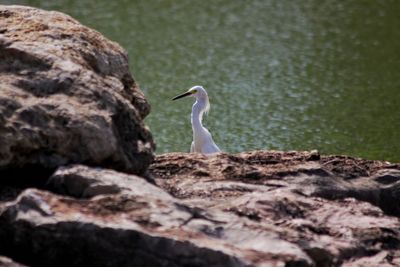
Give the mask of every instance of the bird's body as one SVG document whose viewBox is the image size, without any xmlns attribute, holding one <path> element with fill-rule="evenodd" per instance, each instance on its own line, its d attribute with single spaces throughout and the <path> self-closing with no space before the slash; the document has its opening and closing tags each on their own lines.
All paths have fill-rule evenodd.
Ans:
<svg viewBox="0 0 400 267">
<path fill-rule="evenodd" d="M 192 141 L 190 152 L 195 152 L 199 153 L 206 154 L 216 153 L 221 151 L 218 146 L 214 142 L 210 133 L 202 124 L 203 114 L 209 111 L 210 106 L 207 92 L 203 87 L 199 86 L 194 86 L 185 93 L 174 98 L 174 100 L 187 96 L 192 96 L 196 98 L 196 102 L 192 105 L 191 121 L 193 133 L 193 143 Z"/>
</svg>

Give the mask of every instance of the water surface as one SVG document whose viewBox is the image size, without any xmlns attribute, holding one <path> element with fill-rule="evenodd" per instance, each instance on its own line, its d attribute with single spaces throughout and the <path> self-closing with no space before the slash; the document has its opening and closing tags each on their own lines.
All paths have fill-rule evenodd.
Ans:
<svg viewBox="0 0 400 267">
<path fill-rule="evenodd" d="M 226 151 L 235 152 L 259 149 L 300 150 L 317 149 L 326 154 L 345 154 L 367 158 L 400 161 L 400 0 L 363 0 L 345 1 L 315 0 L 293 1 L 288 0 L 252 1 L 173 1 L 169 0 L 117 1 L 95 0 L 78 1 L 68 0 L 51 1 L 15 0 L 1 3 L 25 4 L 68 13 L 83 23 L 98 30 L 111 39 L 121 44 L 129 53 L 132 72 L 152 105 L 152 114 L 145 120 L 152 131 L 158 147 L 157 153 L 189 150 L 191 139 L 190 113 L 193 100 L 169 101 L 173 96 L 197 84 L 203 85 L 209 92 L 211 103 L 211 111 L 204 123 L 212 133 L 217 144 Z"/>
</svg>

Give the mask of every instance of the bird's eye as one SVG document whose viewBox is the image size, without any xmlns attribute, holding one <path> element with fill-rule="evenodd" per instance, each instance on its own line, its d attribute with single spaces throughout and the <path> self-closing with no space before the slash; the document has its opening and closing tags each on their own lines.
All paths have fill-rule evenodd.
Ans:
<svg viewBox="0 0 400 267">
<path fill-rule="evenodd" d="M 195 88 L 193 91 L 192 89 L 192 94 L 198 93 L 197 92 L 197 90 Z"/>
</svg>

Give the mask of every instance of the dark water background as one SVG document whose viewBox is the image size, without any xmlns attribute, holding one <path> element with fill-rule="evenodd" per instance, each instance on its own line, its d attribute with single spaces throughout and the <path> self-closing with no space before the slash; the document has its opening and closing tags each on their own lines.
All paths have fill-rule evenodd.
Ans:
<svg viewBox="0 0 400 267">
<path fill-rule="evenodd" d="M 191 139 L 190 115 L 192 99 L 171 102 L 170 98 L 196 84 L 202 85 L 208 90 L 211 101 L 211 113 L 205 119 L 205 124 L 212 133 L 217 144 L 226 151 L 235 152 L 259 149 L 300 150 L 317 149 L 326 154 L 345 154 L 373 159 L 400 161 L 400 0 L 373 0 L 333 1 L 329 0 L 211 1 L 171 1 L 151 0 L 133 1 L 83 0 L 79 1 L 67 0 L 52 1 L 24 0 L 2 1 L 3 4 L 24 4 L 67 13 L 87 25 L 96 29 L 128 50 L 132 72 L 152 105 L 152 113 L 146 120 L 152 131 L 158 147 L 157 153 L 189 150 Z"/>
</svg>

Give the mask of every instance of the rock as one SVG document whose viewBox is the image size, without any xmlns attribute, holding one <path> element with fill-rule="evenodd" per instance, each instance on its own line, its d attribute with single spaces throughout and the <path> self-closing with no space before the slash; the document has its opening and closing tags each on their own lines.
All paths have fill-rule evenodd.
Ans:
<svg viewBox="0 0 400 267">
<path fill-rule="evenodd" d="M 61 167 L 49 178 L 47 185 L 47 189 L 55 193 L 70 196 L 77 198 L 91 198 L 99 195 L 116 194 L 132 195 L 143 197 L 152 197 L 157 194 L 158 198 L 168 199 L 172 199 L 170 195 L 157 187 L 151 185 L 140 177 L 133 175 L 129 175 L 102 168 L 89 168 L 83 165 L 71 165 L 73 166 Z"/>
<path fill-rule="evenodd" d="M 150 133 L 143 123 L 143 119 L 150 111 L 149 105 L 129 72 L 127 53 L 117 44 L 108 40 L 99 33 L 82 25 L 70 17 L 62 13 L 21 6 L 8 6 L 0 5 L 0 79 L 1 83 L 0 98 L 0 170 L 9 172 L 4 177 L 13 172 L 22 170 L 26 173 L 32 173 L 32 170 L 43 169 L 53 170 L 60 166 L 72 163 L 84 163 L 89 165 L 106 167 L 130 173 L 143 174 L 153 159 L 154 144 Z"/>
<path fill-rule="evenodd" d="M 15 262 L 10 259 L 9 258 L 0 256 L 0 267 L 24 267 L 26 266 Z"/>
<path fill-rule="evenodd" d="M 298 266 L 310 266 L 311 261 L 306 254 L 293 244 L 279 239 L 278 234 L 271 231 L 260 232 L 260 229 L 250 229 L 257 225 L 244 221 L 236 215 L 205 210 L 200 207 L 192 206 L 172 197 L 161 189 L 136 176 L 124 174 L 109 170 L 101 170 L 77 165 L 60 169 L 49 180 L 51 189 L 60 193 L 71 193 L 75 196 L 90 197 L 90 199 L 76 199 L 35 189 L 26 189 L 15 201 L 4 204 L 0 217 L 0 252 L 33 266 L 194 266 L 265 266 L 272 263 L 277 266 L 286 262 L 292 263 Z M 83 193 L 75 190 L 78 184 L 82 185 Z M 97 194 L 99 185 L 104 191 L 104 195 Z"/>
<path fill-rule="evenodd" d="M 280 240 L 293 244 L 310 258 L 314 266 L 396 266 L 400 260 L 400 212 L 399 208 L 400 198 L 400 165 L 377 161 L 371 161 L 339 156 L 316 156 L 314 152 L 280 152 L 254 151 L 234 155 L 220 154 L 213 157 L 208 157 L 198 154 L 171 153 L 158 156 L 150 171 L 156 180 L 156 183 L 177 198 L 217 213 L 226 212 L 238 216 L 244 220 L 256 223 L 251 228 L 260 232 L 272 232 L 278 235 Z"/>
<path fill-rule="evenodd" d="M 149 169 L 158 186 L 149 183 L 142 178 L 108 169 L 76 165 L 60 167 L 40 189 L 24 189 L 15 200 L 8 199 L 0 204 L 0 254 L 32 266 L 254 266 L 397 266 L 400 261 L 400 215 L 395 207 L 400 200 L 396 190 L 399 181 L 394 178 L 400 169 L 400 165 L 338 156 L 321 156 L 306 152 L 255 151 L 237 154 L 218 154 L 210 158 L 199 154 L 172 153 L 158 156 Z M 380 178 L 390 174 L 391 178 L 382 183 Z"/>
</svg>

